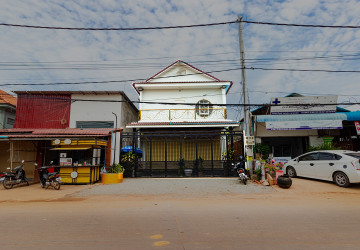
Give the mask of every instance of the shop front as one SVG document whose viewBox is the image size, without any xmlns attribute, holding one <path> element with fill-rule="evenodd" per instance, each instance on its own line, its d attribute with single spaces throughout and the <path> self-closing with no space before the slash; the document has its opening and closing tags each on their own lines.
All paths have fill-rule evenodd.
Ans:
<svg viewBox="0 0 360 250">
<path fill-rule="evenodd" d="M 25 163 L 26 177 L 35 182 L 39 180 L 36 164 L 38 167 L 43 166 L 49 166 L 50 162 L 53 162 L 49 171 L 59 171 L 62 178 L 62 182 L 66 184 L 92 184 L 100 180 L 100 169 L 104 166 L 108 167 L 111 163 L 111 141 L 113 129 L 71 129 L 8 129 L 0 130 L 0 167 L 0 171 L 5 171 L 7 167 L 13 168 L 24 159 Z"/>
<path fill-rule="evenodd" d="M 58 139 L 52 140 L 52 148 L 49 150 L 57 152 L 56 167 L 60 173 L 63 183 L 68 184 L 92 184 L 100 180 L 100 169 L 105 161 L 105 156 L 107 141 L 99 139 L 95 140 L 81 139 L 71 139 Z"/>
</svg>

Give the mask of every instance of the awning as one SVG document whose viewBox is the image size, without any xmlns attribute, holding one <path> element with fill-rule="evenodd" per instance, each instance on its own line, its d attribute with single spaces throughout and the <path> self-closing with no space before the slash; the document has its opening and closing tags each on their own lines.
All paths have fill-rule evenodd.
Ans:
<svg viewBox="0 0 360 250">
<path fill-rule="evenodd" d="M 107 141 L 106 140 L 98 139 L 74 139 L 68 138 L 66 139 L 58 139 L 52 140 L 52 145 L 67 146 L 65 147 L 74 146 L 82 146 L 84 147 L 94 145 L 101 146 L 105 146 L 107 145 Z"/>
<path fill-rule="evenodd" d="M 126 146 L 122 148 L 121 149 L 121 153 L 125 153 L 132 152 L 133 148 L 132 150 L 132 146 Z M 136 147 L 136 152 L 137 154 L 141 154 L 143 153 L 142 150 Z"/>
<path fill-rule="evenodd" d="M 52 150 L 87 150 L 93 148 L 90 146 L 86 147 L 82 146 L 83 147 L 60 147 L 49 149 Z"/>
<path fill-rule="evenodd" d="M 267 122 L 288 121 L 301 121 L 322 120 L 341 120 L 356 121 L 360 121 L 360 110 L 355 112 L 331 113 L 325 114 L 308 114 L 276 115 L 259 115 L 255 116 L 256 122 Z"/>
</svg>

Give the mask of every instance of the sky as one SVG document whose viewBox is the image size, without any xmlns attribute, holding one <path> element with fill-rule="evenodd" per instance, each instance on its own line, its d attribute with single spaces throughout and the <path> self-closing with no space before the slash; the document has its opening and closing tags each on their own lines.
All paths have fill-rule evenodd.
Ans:
<svg viewBox="0 0 360 250">
<path fill-rule="evenodd" d="M 133 100 L 137 99 L 132 83 L 152 76 L 177 60 L 182 60 L 222 80 L 230 80 L 234 83 L 227 97 L 227 104 L 242 104 L 240 62 L 238 23 L 217 26 L 174 29 L 123 31 L 93 31 L 38 29 L 18 27 L 0 26 L 0 88 L 6 91 L 25 90 L 123 90 Z M 58 27 L 119 28 L 175 26 L 236 21 L 239 15 L 246 21 L 325 25 L 360 26 L 360 1 L 352 0 L 333 1 L 307 0 L 282 1 L 200 0 L 130 0 L 75 0 L 71 1 L 55 0 L 0 1 L 0 23 Z M 282 97 L 294 92 L 305 95 L 338 95 L 338 102 L 349 103 L 360 102 L 359 83 L 360 73 L 321 72 L 311 71 L 290 71 L 296 70 L 355 71 L 360 70 L 360 29 L 309 28 L 305 27 L 277 26 L 243 23 L 243 34 L 245 54 L 246 80 L 249 96 L 249 103 L 256 104 L 269 103 L 272 97 Z M 240 119 L 242 115 L 242 107 L 228 106 L 229 119 Z M 80 82 L 100 82 L 82 84 Z M 121 81 L 116 83 L 107 81 Z"/>
</svg>

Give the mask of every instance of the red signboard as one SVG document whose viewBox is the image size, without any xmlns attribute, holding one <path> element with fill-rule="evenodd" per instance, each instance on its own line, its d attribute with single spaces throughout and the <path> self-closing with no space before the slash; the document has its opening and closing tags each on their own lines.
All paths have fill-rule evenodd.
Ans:
<svg viewBox="0 0 360 250">
<path fill-rule="evenodd" d="M 357 133 L 357 135 L 360 135 L 360 122 L 359 121 L 355 121 L 355 125 Z"/>
</svg>

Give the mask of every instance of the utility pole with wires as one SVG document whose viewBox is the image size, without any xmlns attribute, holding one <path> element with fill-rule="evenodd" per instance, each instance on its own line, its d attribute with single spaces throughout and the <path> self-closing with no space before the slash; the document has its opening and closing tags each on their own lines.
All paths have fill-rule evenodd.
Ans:
<svg viewBox="0 0 360 250">
<path fill-rule="evenodd" d="M 246 82 L 245 61 L 245 57 L 243 41 L 242 26 L 242 17 L 238 16 L 239 37 L 240 51 L 241 74 L 242 78 L 241 79 L 243 96 L 244 112 L 244 129 L 245 133 L 243 134 L 244 140 L 244 149 L 247 161 L 247 167 L 248 167 L 250 171 L 250 175 L 254 174 L 253 173 L 252 160 L 253 162 L 253 149 L 254 139 L 252 136 L 250 112 L 249 101 L 247 87 Z"/>
</svg>

